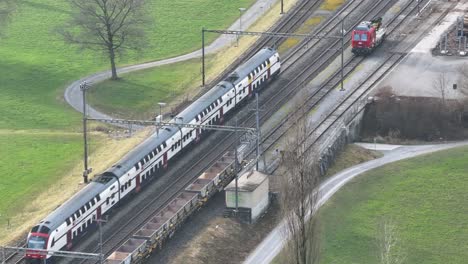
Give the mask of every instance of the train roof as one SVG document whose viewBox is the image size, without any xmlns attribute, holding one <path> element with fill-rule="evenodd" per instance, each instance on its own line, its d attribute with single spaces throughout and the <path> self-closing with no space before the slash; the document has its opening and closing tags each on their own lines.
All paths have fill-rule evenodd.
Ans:
<svg viewBox="0 0 468 264">
<path fill-rule="evenodd" d="M 278 52 L 272 48 L 268 47 L 262 49 L 252 57 L 233 71 L 229 76 L 227 79 L 228 80 L 232 81 L 235 85 L 251 73 L 257 67 L 275 54 Z"/>
<path fill-rule="evenodd" d="M 47 226 L 50 230 L 54 230 L 60 226 L 63 222 L 78 210 L 84 205 L 92 200 L 98 194 L 105 190 L 107 185 L 101 183 L 95 182 L 91 182 L 83 188 L 71 198 L 61 205 L 38 224 Z"/>
</svg>

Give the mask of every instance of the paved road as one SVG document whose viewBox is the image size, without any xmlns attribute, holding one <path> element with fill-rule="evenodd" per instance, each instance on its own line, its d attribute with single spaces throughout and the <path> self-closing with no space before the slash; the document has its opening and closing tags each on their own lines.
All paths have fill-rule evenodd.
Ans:
<svg viewBox="0 0 468 264">
<path fill-rule="evenodd" d="M 319 206 L 323 205 L 334 194 L 343 186 L 348 182 L 354 178 L 365 172 L 389 163 L 430 153 L 437 151 L 448 149 L 460 146 L 464 146 L 468 145 L 468 141 L 462 141 L 464 142 L 435 145 L 409 146 L 399 146 L 395 148 L 389 148 L 388 145 L 382 146 L 384 155 L 383 157 L 349 168 L 335 175 L 325 182 L 320 187 L 320 195 Z M 285 237 L 282 231 L 284 227 L 284 222 L 281 222 L 248 257 L 243 264 L 266 264 L 271 262 L 282 249 L 285 241 Z M 371 149 L 375 148 L 380 149 L 380 144 L 371 144 L 367 146 Z"/>
<path fill-rule="evenodd" d="M 89 83 L 96 83 L 111 78 L 111 71 L 104 71 L 83 78 L 74 82 L 66 88 L 64 95 L 66 102 L 72 106 L 76 111 L 82 112 L 82 93 L 80 90 L 80 83 L 85 81 Z M 146 63 L 120 68 L 118 70 L 119 74 L 131 72 L 155 67 L 183 61 L 199 57 L 201 57 L 201 49 L 190 53 L 183 55 L 163 60 Z M 242 28 L 245 29 L 252 25 L 260 17 L 274 5 L 279 0 L 257 0 L 242 16 Z M 204 49 L 207 54 L 214 53 L 229 45 L 233 42 L 233 36 L 229 35 L 222 35 L 211 44 Z M 104 118 L 108 119 L 113 117 L 109 115 L 101 112 L 88 105 L 87 109 L 89 117 L 94 118 Z M 228 29 L 231 30 L 239 30 L 239 19 Z"/>
</svg>

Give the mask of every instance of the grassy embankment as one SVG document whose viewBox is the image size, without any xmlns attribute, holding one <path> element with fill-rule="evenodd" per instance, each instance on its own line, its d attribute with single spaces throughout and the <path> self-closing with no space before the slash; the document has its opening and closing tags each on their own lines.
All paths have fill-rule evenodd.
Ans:
<svg viewBox="0 0 468 264">
<path fill-rule="evenodd" d="M 396 225 L 400 251 L 405 258 L 404 263 L 465 263 L 468 255 L 463 245 L 468 237 L 465 201 L 468 197 L 466 190 L 468 186 L 468 167 L 466 163 L 468 156 L 468 146 L 423 156 L 387 165 L 364 174 L 346 185 L 327 202 L 319 211 L 321 239 L 321 263 L 361 263 L 379 263 L 379 253 L 378 240 L 382 235 L 381 230 L 382 222 L 386 220 Z M 283 253 L 275 259 L 274 263 L 288 263 Z M 343 161 L 339 159 L 335 167 L 347 159 L 346 156 Z"/>
<path fill-rule="evenodd" d="M 392 219 L 398 229 L 397 233 L 401 241 L 400 245 L 406 258 L 405 263 L 465 263 L 468 258 L 465 242 L 468 238 L 468 221 L 466 217 L 466 207 L 465 203 L 468 198 L 468 167 L 466 161 L 468 157 L 468 148 L 464 147 L 420 157 L 388 165 L 365 174 L 348 184 L 333 197 L 320 211 L 320 221 L 322 225 L 322 263 L 378 263 L 378 255 L 377 238 L 380 234 L 379 223 L 384 219 Z"/>
<path fill-rule="evenodd" d="M 54 33 L 54 29 L 68 19 L 70 11 L 68 1 L 38 0 L 18 1 L 18 6 L 0 41 L 0 70 L 2 74 L 0 78 L 0 110 L 2 114 L 0 121 L 0 147 L 2 175 L 0 185 L 2 202 L 0 204 L 0 243 L 10 239 L 6 235 L 18 230 L 23 230 L 29 221 L 33 224 L 40 215 L 44 214 L 62 199 L 77 189 L 76 183 L 80 180 L 81 152 L 80 115 L 66 105 L 62 98 L 63 90 L 66 85 L 83 76 L 109 68 L 107 60 L 97 53 L 89 51 L 81 51 L 77 48 L 64 43 L 59 35 Z M 200 27 L 224 28 L 237 19 L 239 6 L 248 7 L 254 0 L 229 1 L 209 0 L 174 2 L 167 0 L 162 0 L 155 2 L 149 2 L 147 9 L 150 15 L 155 18 L 155 22 L 147 25 L 149 48 L 140 54 L 129 53 L 125 59 L 119 61 L 119 65 L 154 60 L 188 52 L 199 48 Z M 105 139 L 103 135 L 95 134 L 91 150 L 94 154 L 101 153 L 92 160 L 91 167 L 102 169 L 115 158 L 112 154 L 113 147 L 123 143 Z M 26 204 L 33 205 L 31 201 L 39 196 L 56 180 L 67 182 L 56 188 L 70 190 L 57 197 L 50 199 L 51 205 L 46 202 L 35 204 L 36 208 L 27 208 Z M 142 138 L 138 137 L 125 144 L 128 149 Z M 4 232 L 10 219 L 11 229 Z M 212 40 L 217 36 L 208 36 L 208 41 Z M 56 193 L 48 191 L 46 197 Z M 28 214 L 36 209 L 36 214 Z"/>
</svg>

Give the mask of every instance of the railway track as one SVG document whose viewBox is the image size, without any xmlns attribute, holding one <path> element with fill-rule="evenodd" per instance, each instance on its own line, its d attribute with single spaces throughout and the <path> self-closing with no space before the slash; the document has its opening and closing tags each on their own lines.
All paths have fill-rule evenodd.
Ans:
<svg viewBox="0 0 468 264">
<path fill-rule="evenodd" d="M 6 254 L 2 256 L 2 264 L 4 263 L 7 264 L 16 264 L 23 263 L 24 257 L 22 253 L 16 251 L 14 252 L 9 252 L 8 256 L 4 251 L 3 254 Z M 26 247 L 26 240 L 23 240 L 23 241 L 17 244 L 17 247 Z"/>
<path fill-rule="evenodd" d="M 171 184 L 160 190 L 160 194 L 152 199 L 146 199 L 143 206 L 138 206 L 136 210 L 132 211 L 134 216 L 126 219 L 127 221 L 118 229 L 106 234 L 107 239 L 104 245 L 104 252 L 108 253 L 117 247 L 131 235 L 133 231 L 137 229 L 150 217 L 161 208 L 177 194 L 178 190 L 182 189 L 192 181 L 195 177 L 181 177 L 174 179 Z M 210 146 L 210 149 L 215 149 L 218 151 L 209 151 L 200 156 L 196 156 L 195 162 L 180 168 L 181 172 L 176 174 L 183 175 L 188 174 L 188 172 L 202 172 L 220 156 L 227 150 L 232 148 L 234 140 L 231 133 L 216 133 L 219 135 L 211 135 L 211 140 L 219 143 Z M 372 10 L 362 16 L 353 20 L 359 22 L 366 15 L 371 15 L 371 12 L 382 12 L 390 5 L 388 1 L 377 1 Z M 273 94 L 263 105 L 267 105 L 279 100 L 280 94 L 283 102 L 289 98 L 293 92 L 291 92 L 286 96 L 282 93 Z M 301 81 L 288 81 L 287 84 L 295 87 L 293 91 L 297 91 L 313 74 L 302 73 L 299 75 L 309 75 Z M 252 115 L 243 116 L 241 123 L 245 126 L 250 126 L 254 124 Z M 262 115 L 262 120 L 268 118 L 280 103 L 274 103 L 274 107 L 270 107 L 270 111 Z M 330 30 L 337 30 L 338 24 L 335 22 L 333 27 L 331 22 L 323 25 L 329 25 Z M 332 59 L 334 55 L 330 55 L 327 60 L 325 58 L 321 65 L 324 65 Z M 357 1 L 350 1 L 350 4 L 345 7 L 355 9 L 359 7 L 351 5 Z M 301 57 L 308 53 L 304 53 L 298 56 L 299 52 L 294 53 L 297 57 Z M 295 66 L 292 62 L 288 68 Z M 340 14 L 348 9 L 343 8 Z M 299 50 L 306 44 L 301 44 Z M 95 249 L 95 245 L 88 247 Z M 139 222 L 139 225 L 135 225 L 134 222 Z M 317 54 L 321 51 L 317 48 Z M 272 91 L 271 87 L 266 91 Z M 150 192 L 147 188 L 144 192 Z M 11 264 L 16 262 L 7 262 Z M 318 68 L 315 73 L 320 70 Z M 280 82 L 279 86 L 283 86 Z M 204 142 L 206 146 L 208 142 Z M 346 17 L 351 13 L 349 12 Z"/>
<path fill-rule="evenodd" d="M 107 241 L 107 245 L 110 241 L 119 240 L 119 243 L 111 243 L 115 246 L 110 246 L 109 248 L 105 247 L 104 251 L 109 253 L 116 249 L 122 243 L 128 239 L 132 234 L 135 231 L 143 225 L 147 221 L 141 221 L 140 219 L 148 220 L 152 216 L 179 192 L 175 192 L 173 195 L 167 196 L 169 198 L 162 198 L 165 192 L 158 196 L 146 206 L 140 210 L 137 214 L 128 221 L 127 224 L 122 225 L 120 229 L 112 234 Z M 192 177 L 188 178 L 180 178 L 174 181 L 171 185 L 166 187 L 165 191 L 167 191 L 175 189 L 180 190 L 184 188 L 193 181 Z M 164 200 L 165 200 L 164 204 L 153 207 L 157 209 L 149 209 L 154 202 Z M 226 146 L 225 140 L 216 140 L 216 142 L 220 142 L 214 148 L 221 147 L 222 145 Z M 389 7 L 388 2 L 384 6 L 380 6 L 379 12 Z M 200 163 L 198 162 L 192 165 L 188 170 L 194 170 L 192 169 Z M 142 223 L 137 226 L 130 224 L 136 221 Z M 201 162 L 208 157 L 209 154 L 207 154 L 199 161 Z M 377 8 L 378 5 L 375 5 L 373 9 Z M 153 213 L 148 214 L 149 211 L 153 211 Z M 364 14 L 364 16 L 369 14 L 370 12 Z M 356 23 L 357 23 L 361 20 L 358 19 Z M 216 156 L 212 161 L 216 160 Z M 232 143 L 232 140 L 228 141 Z M 209 162 L 210 165 L 213 162 Z M 205 166 L 205 170 L 208 166 Z M 200 170 L 201 173 L 203 170 Z"/>
<path fill-rule="evenodd" d="M 316 107 L 333 89 L 338 86 L 341 80 L 340 70 L 331 75 L 319 88 L 314 91 L 304 100 L 303 104 L 298 107 L 284 118 L 279 125 L 269 132 L 265 137 L 269 140 L 264 142 L 266 146 L 265 151 L 269 150 L 277 143 L 279 139 L 283 137 L 291 127 L 295 120 L 302 118 L 304 115 Z M 409 16 L 417 10 L 417 6 L 412 2 L 408 2 L 408 4 L 401 9 L 389 22 L 388 29 L 389 35 L 393 33 Z M 344 73 L 345 78 L 351 74 L 364 59 L 364 57 L 358 57 L 354 56 L 345 62 Z M 378 68 L 385 67 L 386 63 L 377 68 L 371 75 L 378 73 Z M 395 54 L 394 56 L 400 55 L 402 56 L 405 54 Z M 351 94 L 355 94 L 353 90 Z M 340 103 L 337 107 L 341 107 Z M 389 60 L 388 58 L 385 62 Z M 293 122 L 289 121 L 293 120 Z"/>
<path fill-rule="evenodd" d="M 186 185 L 193 181 L 194 177 L 181 177 L 176 179 L 162 191 L 160 195 L 151 200 L 147 200 L 144 207 L 133 213 L 134 217 L 132 217 L 117 230 L 110 234 L 105 236 L 108 238 L 105 244 L 104 252 L 110 253 L 131 236 L 133 231 L 137 230 L 140 227 L 155 213 L 174 197 L 175 197 L 179 190 L 185 188 Z M 212 155 L 215 153 L 211 152 L 205 153 L 202 157 L 198 157 L 197 162 L 193 162 L 191 166 L 187 168 L 183 174 L 195 170 L 201 173 L 223 153 L 233 145 L 234 141 L 228 132 L 228 135 L 223 137 L 223 140 L 212 140 L 215 142 L 220 142 L 215 146 L 211 146 L 211 149 L 221 149 L 218 154 Z M 135 226 L 135 222 L 141 223 Z M 357 24 L 360 20 L 359 18 L 356 21 Z M 226 140 L 226 137 L 230 140 Z M 165 201 L 162 204 L 161 201 Z M 199 173 L 194 174 L 198 175 Z"/>
</svg>

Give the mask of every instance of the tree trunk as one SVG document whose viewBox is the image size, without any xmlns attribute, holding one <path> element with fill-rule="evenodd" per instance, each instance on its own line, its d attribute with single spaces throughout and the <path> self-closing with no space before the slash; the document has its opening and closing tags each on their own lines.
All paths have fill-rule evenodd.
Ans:
<svg viewBox="0 0 468 264">
<path fill-rule="evenodd" d="M 111 70 L 112 74 L 111 79 L 114 80 L 118 79 L 118 77 L 115 62 L 115 52 L 113 48 L 114 47 L 109 47 L 109 55 L 111 66 Z"/>
</svg>

